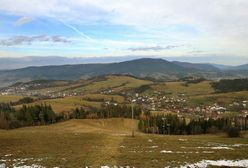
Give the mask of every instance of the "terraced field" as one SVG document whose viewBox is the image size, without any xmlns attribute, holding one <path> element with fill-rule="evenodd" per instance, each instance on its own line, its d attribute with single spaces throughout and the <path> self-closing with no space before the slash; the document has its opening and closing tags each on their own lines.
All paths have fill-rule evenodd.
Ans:
<svg viewBox="0 0 248 168">
<path fill-rule="evenodd" d="M 12 167 L 31 166 L 29 165 L 44 167 L 101 167 L 105 168 L 110 167 L 114 167 L 127 166 L 139 168 L 162 167 L 170 166 L 173 167 L 181 167 L 205 165 L 216 165 L 220 164 L 225 165 L 244 166 L 248 166 L 248 136 L 245 132 L 242 138 L 227 138 L 224 134 L 210 135 L 184 136 L 148 135 L 136 131 L 134 138 L 130 136 L 133 126 L 136 127 L 137 123 L 135 125 L 130 119 L 105 119 L 103 120 L 72 120 L 48 126 L 27 127 L 13 130 L 0 130 L 0 164 L 4 163 L 8 166 Z"/>
</svg>

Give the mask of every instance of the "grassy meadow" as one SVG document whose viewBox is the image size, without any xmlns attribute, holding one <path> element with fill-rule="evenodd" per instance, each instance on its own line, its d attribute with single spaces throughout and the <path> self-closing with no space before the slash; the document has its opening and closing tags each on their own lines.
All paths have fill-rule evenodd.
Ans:
<svg viewBox="0 0 248 168">
<path fill-rule="evenodd" d="M 225 159 L 229 160 L 244 159 L 248 159 L 248 136 L 245 132 L 242 138 L 227 138 L 225 134 L 185 136 L 151 135 L 136 132 L 134 138 L 130 136 L 132 128 L 136 127 L 137 123 L 133 123 L 131 119 L 109 119 L 89 120 L 72 120 L 52 125 L 21 128 L 12 130 L 0 130 L 0 163 L 5 163 L 11 167 L 14 165 L 18 166 L 25 165 L 40 165 L 46 167 L 84 167 L 88 166 L 93 167 L 107 166 L 111 167 L 118 166 L 127 166 L 139 168 L 162 167 L 168 166 L 175 167 L 183 166 L 188 163 L 194 163 L 206 159 L 214 160 Z"/>
<path fill-rule="evenodd" d="M 214 92 L 214 91 L 210 84 L 210 81 L 206 81 L 202 82 L 194 84 L 190 84 L 186 85 L 185 82 L 166 82 L 158 84 L 153 85 L 151 91 L 163 91 L 174 96 L 180 94 L 185 94 L 186 96 L 190 96 L 203 95 L 210 94 Z"/>
<path fill-rule="evenodd" d="M 0 95 L 0 103 L 4 103 L 15 102 L 21 99 L 22 97 L 23 99 L 23 96 L 13 95 Z"/>
</svg>

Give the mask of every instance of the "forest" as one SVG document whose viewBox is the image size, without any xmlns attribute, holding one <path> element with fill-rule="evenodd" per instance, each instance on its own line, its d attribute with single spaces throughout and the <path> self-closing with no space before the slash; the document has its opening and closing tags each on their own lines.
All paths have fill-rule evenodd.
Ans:
<svg viewBox="0 0 248 168">
<path fill-rule="evenodd" d="M 244 118 L 238 118 L 240 117 L 232 118 L 230 117 L 214 119 L 211 118 L 207 119 L 202 118 L 200 119 L 192 119 L 188 122 L 185 121 L 187 120 L 183 117 L 180 118 L 176 115 L 169 114 L 167 115 L 150 115 L 149 114 L 141 116 L 138 127 L 142 132 L 147 133 L 164 134 L 185 135 L 201 134 L 225 132 L 232 128 L 236 128 L 239 130 L 247 130 L 248 128 L 248 117 Z"/>
<path fill-rule="evenodd" d="M 61 119 L 60 115 L 56 115 L 50 105 L 43 104 L 39 105 L 29 106 L 23 105 L 20 109 L 16 110 L 8 104 L 2 103 L 0 105 L 0 128 L 7 129 L 16 128 L 24 126 L 29 126 L 40 125 L 51 124 L 57 122 Z"/>
<path fill-rule="evenodd" d="M 247 78 L 245 79 L 237 79 L 229 80 L 225 79 L 218 81 L 220 82 L 215 82 L 211 83 L 211 85 L 216 91 L 217 92 L 228 92 L 243 91 L 247 91 L 248 89 L 248 80 Z"/>
</svg>

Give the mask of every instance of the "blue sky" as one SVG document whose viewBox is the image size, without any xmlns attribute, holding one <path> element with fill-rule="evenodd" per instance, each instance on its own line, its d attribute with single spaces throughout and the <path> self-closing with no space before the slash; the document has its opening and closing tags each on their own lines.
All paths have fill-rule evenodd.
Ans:
<svg viewBox="0 0 248 168">
<path fill-rule="evenodd" d="M 210 0 L 127 0 L 73 0 L 69 1 L 63 0 L 0 0 L 0 57 L 43 56 L 89 57 L 120 56 L 130 55 L 135 56 L 180 57 L 184 56 L 189 57 L 223 56 L 223 63 L 226 56 L 236 58 L 243 58 L 241 62 L 248 59 L 248 30 L 248 0 L 220 0 L 216 1 Z"/>
</svg>

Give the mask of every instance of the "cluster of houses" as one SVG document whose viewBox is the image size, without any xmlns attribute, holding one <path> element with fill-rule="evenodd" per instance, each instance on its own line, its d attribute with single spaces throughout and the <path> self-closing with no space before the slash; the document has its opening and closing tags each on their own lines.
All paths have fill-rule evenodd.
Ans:
<svg viewBox="0 0 248 168">
<path fill-rule="evenodd" d="M 234 111 L 229 107 L 241 107 L 234 110 L 241 113 L 239 114 L 244 117 L 248 116 L 248 101 L 246 101 L 234 102 L 226 106 L 222 106 L 216 103 L 212 105 L 190 106 L 188 101 L 186 97 L 180 94 L 181 95 L 171 96 L 166 96 L 161 94 L 141 95 L 137 93 L 133 96 L 129 96 L 127 99 L 128 102 L 134 102 L 142 107 L 156 112 L 161 111 L 177 113 L 179 115 L 185 114 L 190 115 L 195 115 L 207 117 L 219 117 L 219 115 L 223 114 L 230 111 Z"/>
<path fill-rule="evenodd" d="M 81 94 L 77 92 L 71 92 L 67 91 L 63 92 L 57 92 L 47 89 L 42 90 L 36 89 L 42 84 L 36 83 L 29 83 L 31 84 L 27 84 L 12 86 L 5 88 L 4 88 L 0 90 L 0 95 L 20 95 L 29 97 L 30 96 L 44 97 L 51 98 L 59 98 L 75 96 L 79 96 Z"/>
<path fill-rule="evenodd" d="M 131 102 L 136 104 L 144 108 L 144 109 L 148 109 L 152 111 L 165 111 L 177 113 L 179 115 L 185 114 L 194 115 L 206 116 L 210 117 L 217 116 L 226 112 L 231 111 L 235 111 L 240 112 L 240 115 L 244 116 L 248 116 L 248 100 L 241 101 L 235 101 L 225 106 L 222 106 L 216 103 L 211 105 L 191 106 L 189 105 L 190 103 L 186 96 L 183 94 L 173 95 L 169 95 L 165 93 L 159 92 L 154 92 L 146 95 L 137 93 L 133 94 L 133 92 L 123 91 L 120 94 L 126 98 L 126 104 Z M 79 96 L 83 94 L 80 92 L 71 91 L 55 92 L 48 89 L 41 91 L 37 89 L 31 91 L 30 88 L 37 88 L 41 87 L 41 83 L 29 83 L 27 84 L 13 85 L 13 86 L 0 90 L 0 95 L 17 95 L 15 94 L 26 96 L 37 96 L 51 98 L 62 98 L 64 97 Z M 115 91 L 112 89 L 99 90 L 100 94 L 108 95 L 115 94 Z M 103 103 L 107 105 L 111 104 L 116 105 L 118 104 L 115 102 L 108 101 Z"/>
</svg>

